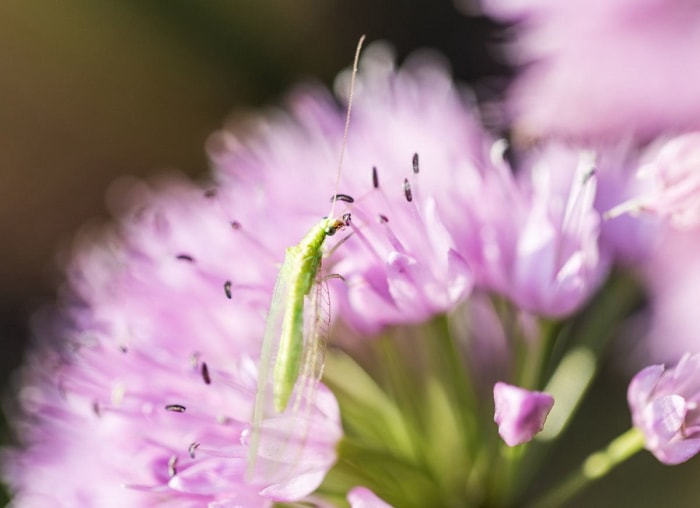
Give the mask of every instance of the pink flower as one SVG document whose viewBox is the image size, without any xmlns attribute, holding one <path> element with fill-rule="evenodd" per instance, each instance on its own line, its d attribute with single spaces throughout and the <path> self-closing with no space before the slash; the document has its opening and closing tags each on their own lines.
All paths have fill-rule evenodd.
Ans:
<svg viewBox="0 0 700 508">
<path fill-rule="evenodd" d="M 642 267 L 642 272 L 649 296 L 650 306 L 648 326 L 645 330 L 645 338 L 643 352 L 646 358 L 645 363 L 654 362 L 668 362 L 675 363 L 685 352 L 700 353 L 700 330 L 697 325 L 697 312 L 698 290 L 700 286 L 700 266 L 697 262 L 697 254 L 700 248 L 700 228 L 689 230 L 668 229 L 659 236 L 656 247 L 649 258 Z"/>
<path fill-rule="evenodd" d="M 641 152 L 626 142 L 599 149 L 598 184 L 594 207 L 602 214 L 600 243 L 603 256 L 612 257 L 618 264 L 632 265 L 642 263 L 649 257 L 657 243 L 664 226 L 659 218 L 650 214 L 635 214 L 625 213 L 612 217 L 610 211 L 620 204 L 630 201 L 649 192 L 650 182 L 635 176 L 640 163 L 640 157 L 645 157 L 645 152 Z"/>
<path fill-rule="evenodd" d="M 686 354 L 674 368 L 667 369 L 662 365 L 652 365 L 641 370 L 632 380 L 628 389 L 628 400 L 634 425 L 645 435 L 645 447 L 654 454 L 659 461 L 670 465 L 682 463 L 700 452 L 700 412 L 697 405 L 700 400 L 700 355 Z"/>
<path fill-rule="evenodd" d="M 526 0 L 518 1 L 488 0 L 483 2 L 486 13 L 506 22 L 516 22 L 516 40 L 507 48 L 513 61 L 524 66 L 510 93 L 510 111 L 519 129 L 529 136 L 619 137 L 628 135 L 648 139 L 662 132 L 700 128 L 700 71 L 695 64 L 700 43 L 700 11 L 695 0 L 596 0 L 585 2 L 573 0 Z"/>
<path fill-rule="evenodd" d="M 486 193 L 492 201 L 486 214 L 481 215 L 478 261 L 474 262 L 475 272 L 482 277 L 480 284 L 508 296 L 521 308 L 540 315 L 561 317 L 578 309 L 597 288 L 607 272 L 609 261 L 600 256 L 598 242 L 600 217 L 593 205 L 596 189 L 593 155 L 568 150 L 556 145 L 549 145 L 546 149 L 528 154 L 529 160 L 520 171 L 522 177 L 515 182 L 506 170 L 497 190 Z"/>
<path fill-rule="evenodd" d="M 496 382 L 493 390 L 495 409 L 494 420 L 498 427 L 499 434 L 508 446 L 514 446 L 528 442 L 543 429 L 546 419 L 554 404 L 554 399 L 547 393 L 526 390 L 518 387 L 501 382 Z"/>
<path fill-rule="evenodd" d="M 673 138 L 662 143 L 652 160 L 639 168 L 638 177 L 649 181 L 648 190 L 613 208 L 608 215 L 615 216 L 628 212 L 635 214 L 642 212 L 652 213 L 665 218 L 675 227 L 683 229 L 691 228 L 700 224 L 700 133 L 695 132 Z"/>
<path fill-rule="evenodd" d="M 182 181 L 168 180 L 149 188 L 140 182 L 132 185 L 117 224 L 100 234 L 83 234 L 68 267 L 68 284 L 59 309 L 36 330 L 44 343 L 27 364 L 19 397 L 23 417 L 18 424 L 24 448 L 5 452 L 4 473 L 15 493 L 17 506 L 152 506 L 160 502 L 173 506 L 228 505 L 267 506 L 274 500 L 297 500 L 317 488 L 335 459 L 335 445 L 341 434 L 338 408 L 333 396 L 322 387 L 303 433 L 290 431 L 292 454 L 277 467 L 277 476 L 247 481 L 247 440 L 256 388 L 256 363 L 274 273 L 264 261 L 254 262 L 250 254 L 261 248 L 257 240 L 236 234 L 222 210 L 226 203 L 208 198 L 203 189 Z"/>
</svg>

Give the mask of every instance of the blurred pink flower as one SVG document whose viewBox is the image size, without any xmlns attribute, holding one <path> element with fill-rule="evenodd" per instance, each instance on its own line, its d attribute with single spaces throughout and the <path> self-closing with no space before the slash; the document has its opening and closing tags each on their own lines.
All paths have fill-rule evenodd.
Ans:
<svg viewBox="0 0 700 508">
<path fill-rule="evenodd" d="M 700 4 L 695 0 L 596 0 L 585 2 L 573 0 L 522 0 L 516 1 L 486 0 L 482 3 L 487 14 L 506 22 L 515 22 L 515 40 L 506 48 L 512 60 L 523 67 L 510 92 L 510 112 L 518 128 L 527 136 L 555 136 L 584 138 L 610 136 L 618 139 L 628 135 L 648 140 L 661 132 L 700 128 L 700 69 L 695 65 L 700 44 Z"/>
<path fill-rule="evenodd" d="M 697 325 L 697 303 L 700 297 L 700 265 L 697 261 L 700 250 L 700 228 L 681 230 L 670 228 L 660 233 L 656 246 L 651 255 L 642 266 L 642 274 L 648 290 L 650 302 L 649 322 L 645 330 L 644 353 L 647 361 L 675 363 L 685 352 L 700 353 L 700 330 Z"/>
<path fill-rule="evenodd" d="M 612 258 L 618 264 L 629 266 L 645 262 L 654 250 L 664 226 L 659 217 L 648 214 L 633 214 L 625 213 L 612 217 L 610 211 L 620 204 L 634 199 L 649 192 L 650 182 L 636 177 L 636 171 L 645 153 L 627 143 L 620 143 L 598 149 L 598 189 L 595 200 L 595 208 L 602 214 L 600 244 L 603 255 Z"/>
<path fill-rule="evenodd" d="M 520 169 L 517 182 L 506 169 L 496 191 L 490 190 L 484 194 L 492 201 L 487 208 L 487 213 L 481 213 L 480 207 L 474 207 L 480 215 L 479 241 L 474 242 L 479 248 L 475 271 L 482 279 L 476 279 L 487 287 L 508 296 L 521 308 L 543 316 L 560 317 L 571 313 L 582 305 L 603 280 L 609 266 L 609 260 L 601 256 L 599 250 L 599 214 L 593 206 L 596 189 L 593 155 L 569 150 L 556 145 L 550 145 L 542 150 L 533 150 Z"/>
<path fill-rule="evenodd" d="M 655 365 L 647 367 L 638 373 L 632 380 L 628 389 L 628 400 L 634 425 L 645 434 L 645 447 L 654 454 L 659 461 L 668 465 L 678 464 L 686 461 L 700 452 L 700 412 L 698 406 L 700 399 L 700 355 L 685 354 L 674 368 L 667 369 L 662 365 Z"/>
<path fill-rule="evenodd" d="M 498 381 L 494 386 L 493 391 L 495 409 L 494 420 L 498 427 L 499 434 L 508 446 L 514 446 L 528 442 L 543 429 L 546 419 L 554 404 L 554 399 L 547 393 L 532 391 Z"/>
<path fill-rule="evenodd" d="M 355 487 L 349 491 L 347 497 L 350 504 L 351 508 L 391 508 L 391 505 L 383 501 L 370 490 L 364 487 Z"/>
<path fill-rule="evenodd" d="M 655 214 L 668 220 L 672 226 L 685 229 L 700 225 L 700 133 L 694 132 L 660 142 L 658 147 L 652 149 L 653 157 L 650 161 L 640 167 L 637 176 L 649 182 L 647 191 L 633 197 L 610 210 L 608 215 L 615 216 L 625 213 L 637 214 L 642 213 Z"/>
</svg>

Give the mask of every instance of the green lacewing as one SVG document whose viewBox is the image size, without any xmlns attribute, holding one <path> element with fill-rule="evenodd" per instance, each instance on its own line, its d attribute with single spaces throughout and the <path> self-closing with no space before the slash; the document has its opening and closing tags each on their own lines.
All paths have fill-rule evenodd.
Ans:
<svg viewBox="0 0 700 508">
<path fill-rule="evenodd" d="M 292 411 L 295 416 L 303 405 L 306 412 L 310 413 L 316 390 L 322 374 L 326 340 L 322 308 L 324 280 L 320 274 L 325 240 L 349 224 L 350 215 L 346 213 L 342 218 L 334 218 L 336 201 L 353 202 L 351 197 L 337 192 L 340 179 L 351 113 L 354 88 L 360 53 L 365 36 L 361 36 L 357 46 L 353 64 L 343 137 L 330 215 L 311 228 L 298 244 L 288 247 L 275 284 L 264 333 L 258 372 L 258 382 L 249 441 L 248 462 L 248 478 L 252 479 L 258 456 L 279 453 L 279 449 L 285 447 L 284 440 L 288 438 L 283 429 L 275 429 L 276 435 L 269 440 L 274 444 L 265 444 L 265 453 L 260 453 L 270 373 L 272 369 L 272 391 L 274 411 L 279 414 L 286 411 L 295 388 L 296 392 Z"/>
</svg>

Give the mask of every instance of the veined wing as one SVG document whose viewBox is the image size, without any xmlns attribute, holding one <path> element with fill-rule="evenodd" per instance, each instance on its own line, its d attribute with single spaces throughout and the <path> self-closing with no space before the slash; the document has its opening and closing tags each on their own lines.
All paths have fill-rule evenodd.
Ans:
<svg viewBox="0 0 700 508">
<path fill-rule="evenodd" d="M 305 324 L 303 361 L 294 404 L 296 412 L 305 405 L 309 406 L 307 410 L 314 404 L 317 390 L 322 376 L 325 363 L 325 355 L 330 325 L 330 299 L 327 284 L 320 275 L 317 275 L 315 283 L 307 297 L 305 308 Z"/>
<path fill-rule="evenodd" d="M 253 466 L 252 477 L 267 485 L 273 484 L 273 488 L 284 489 L 287 481 L 293 481 L 307 475 L 317 475 L 319 470 L 317 463 L 320 459 L 316 451 L 315 434 L 322 438 L 322 432 L 314 432 L 314 427 L 322 426 L 326 416 L 316 408 L 316 398 L 323 369 L 330 317 L 330 302 L 326 283 L 318 278 L 305 300 L 304 309 L 304 345 L 301 371 L 294 388 L 291 402 L 283 413 L 278 414 L 271 410 L 258 415 L 259 421 L 254 427 L 255 444 L 251 438 L 251 454 L 255 453 L 250 462 Z M 267 395 L 271 393 L 270 383 L 265 383 L 264 388 Z M 271 365 L 273 358 L 268 358 Z"/>
<path fill-rule="evenodd" d="M 272 392 L 272 370 L 275 359 L 273 353 L 276 349 L 281 332 L 288 287 L 289 262 L 286 258 L 278 274 L 274 288 L 266 322 L 258 368 L 257 389 L 248 444 L 248 460 L 247 477 L 249 481 L 254 480 L 260 446 L 263 420 L 266 412 L 267 401 L 271 400 Z"/>
</svg>

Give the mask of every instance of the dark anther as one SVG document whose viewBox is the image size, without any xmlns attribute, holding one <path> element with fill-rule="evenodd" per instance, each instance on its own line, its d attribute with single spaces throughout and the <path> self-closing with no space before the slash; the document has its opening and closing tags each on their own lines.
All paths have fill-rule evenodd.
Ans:
<svg viewBox="0 0 700 508">
<path fill-rule="evenodd" d="M 412 165 L 414 174 L 418 174 L 419 172 L 419 158 L 417 153 L 414 153 L 412 160 Z"/>
<path fill-rule="evenodd" d="M 232 299 L 232 290 L 231 292 L 232 285 L 231 281 L 226 281 L 224 285 L 225 294 L 228 299 Z"/>
<path fill-rule="evenodd" d="M 232 229 L 236 230 L 240 230 L 242 228 L 242 224 L 241 226 L 240 222 L 233 220 L 235 221 L 231 221 L 230 226 L 231 224 Z"/>
<path fill-rule="evenodd" d="M 194 258 L 192 256 L 185 254 L 180 254 L 175 257 L 179 260 L 190 262 L 194 262 Z"/>
<path fill-rule="evenodd" d="M 597 168 L 593 167 L 587 171 L 583 176 L 583 178 L 582 185 L 583 185 L 587 184 L 590 179 L 596 174 L 596 169 Z"/>
<path fill-rule="evenodd" d="M 174 412 L 183 413 L 186 411 L 186 407 L 184 405 L 178 404 L 169 404 L 165 406 L 166 410 Z"/>
<path fill-rule="evenodd" d="M 389 222 L 389 220 L 385 215 L 381 214 L 379 215 L 378 215 L 377 219 L 379 223 L 384 224 Z"/>
<path fill-rule="evenodd" d="M 373 166 L 372 171 L 372 178 L 373 188 L 377 189 L 379 186 L 378 174 L 376 166 Z"/>
<path fill-rule="evenodd" d="M 351 215 L 348 211 L 348 213 L 344 213 L 342 217 L 342 220 L 345 225 L 345 226 L 349 226 L 351 222 Z"/>
<path fill-rule="evenodd" d="M 200 443 L 198 442 L 194 442 L 190 444 L 188 449 L 189 455 L 193 460 L 195 457 L 195 452 L 200 445 Z"/>
<path fill-rule="evenodd" d="M 168 462 L 168 473 L 171 478 L 177 474 L 177 466 L 178 458 L 176 455 L 172 455 L 174 456 L 171 456 Z"/>
<path fill-rule="evenodd" d="M 346 194 L 337 194 L 333 196 L 332 196 L 330 200 L 332 202 L 339 201 L 343 201 L 349 203 L 353 203 L 354 199 L 350 196 Z"/>
<path fill-rule="evenodd" d="M 211 384 L 211 380 L 208 368 L 206 362 L 203 362 L 201 367 L 201 371 L 202 377 L 204 381 L 207 385 Z"/>
<path fill-rule="evenodd" d="M 409 182 L 407 178 L 404 181 L 404 191 L 405 197 L 408 202 L 411 202 L 413 198 Z"/>
</svg>

